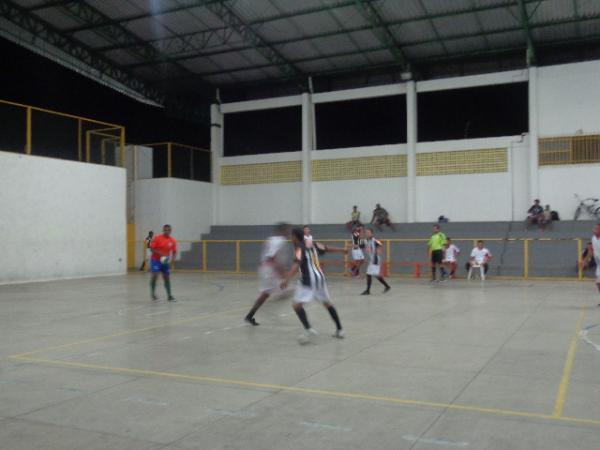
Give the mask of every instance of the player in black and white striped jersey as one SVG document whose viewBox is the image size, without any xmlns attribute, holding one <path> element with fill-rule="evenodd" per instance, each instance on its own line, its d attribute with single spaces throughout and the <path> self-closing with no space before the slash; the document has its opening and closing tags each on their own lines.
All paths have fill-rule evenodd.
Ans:
<svg viewBox="0 0 600 450">
<path fill-rule="evenodd" d="M 366 251 L 369 263 L 367 269 L 367 289 L 360 295 L 370 295 L 370 291 L 372 282 L 372 277 L 375 277 L 385 288 L 383 293 L 387 293 L 391 288 L 381 274 L 381 255 L 382 243 L 374 237 L 372 229 L 368 228 L 366 230 Z"/>
<path fill-rule="evenodd" d="M 359 226 L 354 229 L 352 236 L 352 248 L 351 246 L 352 265 L 349 271 L 353 277 L 358 277 L 360 272 L 360 268 L 363 264 L 365 260 L 365 256 L 363 250 L 365 248 L 366 242 L 363 236 L 363 226 Z"/>
<path fill-rule="evenodd" d="M 333 336 L 342 339 L 345 335 L 336 309 L 331 302 L 325 276 L 319 262 L 319 255 L 329 252 L 336 253 L 346 253 L 346 248 L 330 248 L 320 243 L 306 242 L 302 229 L 293 229 L 292 234 L 292 241 L 295 247 L 294 260 L 292 267 L 282 283 L 281 288 L 285 289 L 290 280 L 297 272 L 301 274 L 294 294 L 293 307 L 305 330 L 298 340 L 302 344 L 308 343 L 313 336 L 318 334 L 310 325 L 303 305 L 315 300 L 321 303 L 328 311 L 336 326 L 336 330 Z"/>
</svg>

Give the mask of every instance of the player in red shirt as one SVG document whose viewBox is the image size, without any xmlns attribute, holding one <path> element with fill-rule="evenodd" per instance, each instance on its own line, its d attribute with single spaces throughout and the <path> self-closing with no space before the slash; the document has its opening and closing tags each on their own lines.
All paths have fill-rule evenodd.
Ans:
<svg viewBox="0 0 600 450">
<path fill-rule="evenodd" d="M 163 226 L 163 234 L 156 236 L 149 245 L 152 252 L 150 263 L 152 276 L 150 284 L 152 301 L 159 300 L 155 293 L 156 284 L 158 273 L 162 273 L 165 287 L 168 297 L 168 301 L 174 302 L 176 301 L 171 292 L 170 273 L 170 259 L 175 257 L 177 250 L 177 242 L 171 235 L 172 228 L 168 224 Z"/>
</svg>

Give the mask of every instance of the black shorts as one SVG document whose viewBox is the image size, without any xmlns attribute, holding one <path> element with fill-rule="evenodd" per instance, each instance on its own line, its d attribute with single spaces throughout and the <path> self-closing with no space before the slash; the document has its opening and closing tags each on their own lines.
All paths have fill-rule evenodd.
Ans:
<svg viewBox="0 0 600 450">
<path fill-rule="evenodd" d="M 441 250 L 433 250 L 431 253 L 431 263 L 434 264 L 441 264 L 443 261 L 443 251 Z"/>
</svg>

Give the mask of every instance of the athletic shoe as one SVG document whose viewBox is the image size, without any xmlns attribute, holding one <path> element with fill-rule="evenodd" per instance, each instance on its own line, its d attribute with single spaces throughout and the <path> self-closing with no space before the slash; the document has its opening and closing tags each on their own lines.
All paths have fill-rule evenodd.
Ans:
<svg viewBox="0 0 600 450">
<path fill-rule="evenodd" d="M 336 331 L 333 335 L 333 337 L 340 339 L 346 338 L 345 337 L 345 331 L 342 329 L 338 330 L 336 330 Z"/>
<path fill-rule="evenodd" d="M 440 283 L 445 283 L 449 280 L 447 278 L 443 278 L 438 281 Z"/>
<path fill-rule="evenodd" d="M 370 295 L 370 291 L 368 290 L 366 290 L 364 291 L 359 295 Z"/>
<path fill-rule="evenodd" d="M 156 295 L 152 295 L 151 298 L 153 302 L 155 302 L 159 300 L 159 299 Z"/>
<path fill-rule="evenodd" d="M 383 292 L 384 294 L 390 291 L 392 289 L 390 288 L 392 287 L 389 286 L 385 287 L 385 288 Z"/>
<path fill-rule="evenodd" d="M 169 296 L 168 299 L 169 302 L 175 302 L 177 301 L 173 296 Z"/>
<path fill-rule="evenodd" d="M 317 331 L 311 328 L 306 330 L 298 337 L 298 342 L 302 345 L 304 345 L 310 343 L 312 339 L 312 337 L 318 335 Z"/>
<path fill-rule="evenodd" d="M 259 326 L 259 323 L 252 317 L 247 316 L 246 318 L 245 316 L 245 321 L 251 325 L 254 326 Z"/>
</svg>

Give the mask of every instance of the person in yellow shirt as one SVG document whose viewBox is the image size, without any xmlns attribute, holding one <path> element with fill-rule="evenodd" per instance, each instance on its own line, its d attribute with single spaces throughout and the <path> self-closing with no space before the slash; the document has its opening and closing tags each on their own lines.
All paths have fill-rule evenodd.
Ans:
<svg viewBox="0 0 600 450">
<path fill-rule="evenodd" d="M 444 233 L 441 232 L 440 226 L 437 224 L 433 226 L 433 233 L 428 242 L 428 252 L 431 262 L 431 280 L 432 282 L 436 281 L 436 269 L 439 268 L 440 274 L 440 278 L 438 281 L 442 282 L 447 280 L 447 274 L 443 266 L 444 253 L 444 249 L 447 239 Z"/>
</svg>

